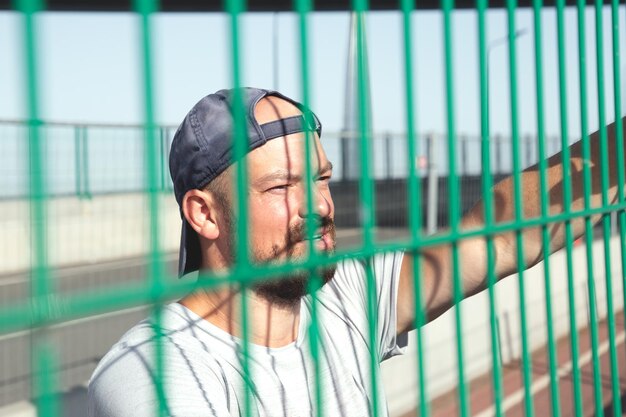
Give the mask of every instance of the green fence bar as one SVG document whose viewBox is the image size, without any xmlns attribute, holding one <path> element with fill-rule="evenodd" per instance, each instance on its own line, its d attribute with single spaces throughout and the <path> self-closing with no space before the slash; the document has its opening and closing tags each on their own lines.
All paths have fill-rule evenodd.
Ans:
<svg viewBox="0 0 626 417">
<path fill-rule="evenodd" d="M 155 335 L 155 350 L 154 354 L 155 368 L 155 394 L 157 401 L 155 405 L 155 415 L 161 417 L 168 415 L 165 380 L 163 379 L 165 362 L 163 346 L 162 315 L 162 305 L 160 301 L 164 294 L 164 271 L 159 245 L 160 228 L 158 219 L 159 209 L 158 193 L 159 189 L 159 138 L 156 132 L 156 124 L 154 118 L 153 72 L 151 19 L 153 14 L 158 11 L 158 3 L 154 0 L 134 0 L 133 6 L 140 20 L 140 43 L 142 54 L 143 104 L 144 114 L 144 150 L 145 156 L 149 222 L 149 239 L 150 243 L 148 257 L 147 282 L 150 286 L 149 293 L 154 304 L 152 308 L 153 328 Z"/>
<path fill-rule="evenodd" d="M 57 374 L 59 370 L 57 363 L 57 355 L 55 350 L 46 341 L 40 340 L 35 345 L 34 357 L 37 358 L 38 363 L 36 364 L 37 374 L 35 381 L 36 385 L 35 391 L 38 395 L 37 402 L 37 413 L 39 417 L 47 417 L 60 416 L 61 412 L 57 390 L 59 385 Z"/>
<path fill-rule="evenodd" d="M 421 182 L 418 178 L 416 163 L 418 153 L 416 135 L 416 123 L 414 119 L 414 86 L 413 49 L 411 16 L 414 6 L 414 0 L 402 0 L 401 5 L 403 26 L 404 60 L 406 122 L 408 159 L 408 170 L 407 193 L 410 204 L 408 208 L 410 234 L 413 245 L 418 244 L 422 238 L 422 211 Z M 414 250 L 410 253 L 413 258 L 413 277 L 415 321 L 416 349 L 419 401 L 419 416 L 426 417 L 430 416 L 426 372 L 425 367 L 426 363 L 423 342 L 423 331 L 422 326 L 427 322 L 423 304 L 422 283 L 421 275 L 423 260 L 420 251 Z"/>
<path fill-rule="evenodd" d="M 620 59 L 619 6 L 619 0 L 612 0 L 611 5 L 612 38 L 613 46 L 612 52 L 613 58 L 614 104 L 616 122 L 615 127 L 616 152 L 618 185 L 617 202 L 620 204 L 625 201 L 624 188 L 624 181 L 626 180 L 624 163 L 625 163 L 623 142 L 624 138 L 623 125 L 619 122 L 622 112 L 621 103 L 622 97 L 621 93 L 622 85 L 620 73 L 621 69 Z M 622 300 L 626 303 L 626 212 L 620 209 L 618 212 L 619 225 L 622 286 Z M 626 308 L 623 308 L 624 318 L 624 325 L 626 331 Z"/>
<path fill-rule="evenodd" d="M 371 135 L 371 128 L 369 120 L 370 97 L 367 83 L 368 77 L 367 57 L 365 47 L 365 18 L 368 8 L 367 0 L 354 0 L 352 4 L 356 28 L 356 45 L 358 104 L 358 115 L 360 154 L 360 166 L 359 193 L 361 200 L 361 208 L 363 239 L 363 246 L 366 251 L 373 248 L 375 244 L 373 230 L 375 223 L 375 213 L 370 149 Z M 370 347 L 370 363 L 371 405 L 370 416 L 378 416 L 381 408 L 378 383 L 379 366 L 380 360 L 376 338 L 378 325 L 376 310 L 377 298 L 371 257 L 367 257 L 366 261 L 367 295 L 368 340 Z"/>
<path fill-rule="evenodd" d="M 247 181 L 248 175 L 246 155 L 248 147 L 248 141 L 246 129 L 244 104 L 241 87 L 241 67 L 242 69 L 239 19 L 245 8 L 245 2 L 241 0 L 226 0 L 225 9 L 229 16 L 231 44 L 231 63 L 233 87 L 233 156 L 236 166 L 233 188 L 236 192 L 237 198 L 236 208 L 237 222 L 235 237 L 236 253 L 235 257 L 236 263 L 233 275 L 245 275 L 253 269 L 249 257 L 249 230 Z M 250 340 L 249 331 L 249 289 L 246 281 L 242 281 L 241 286 L 241 337 L 242 343 L 240 355 L 244 382 L 244 403 L 245 415 L 249 417 L 253 415 L 251 394 L 255 390 L 252 376 Z"/>
<path fill-rule="evenodd" d="M 47 246 L 48 242 L 47 215 L 47 200 L 45 178 L 46 166 L 44 156 L 44 145 L 42 136 L 39 103 L 39 87 L 37 29 L 36 15 L 46 7 L 41 1 L 20 0 L 15 4 L 22 15 L 22 36 L 24 53 L 25 85 L 28 120 L 28 146 L 30 205 L 30 235 L 33 253 L 30 275 L 30 299 L 39 307 L 33 312 L 36 317 L 35 321 L 45 320 L 51 312 L 50 296 L 55 289 L 48 266 Z M 36 402 L 38 416 L 51 417 L 58 416 L 57 393 L 54 375 L 56 371 L 54 350 L 50 349 L 47 328 L 31 328 L 30 340 L 31 348 L 31 356 L 30 360 L 33 377 L 31 383 L 32 395 Z"/>
<path fill-rule="evenodd" d="M 513 199 L 515 208 L 514 213 L 514 221 L 517 222 L 523 218 L 523 206 L 520 158 L 519 152 L 520 144 L 518 121 L 518 109 L 516 42 L 515 12 L 517 5 L 516 0 L 507 0 L 508 43 L 509 53 L 510 104 L 511 108 L 512 163 L 514 195 Z M 520 320 L 520 326 L 522 349 L 522 358 L 524 393 L 525 415 L 532 417 L 534 413 L 531 388 L 532 380 L 530 354 L 528 344 L 528 328 L 526 320 L 526 307 L 524 278 L 525 262 L 522 230 L 517 230 L 515 236 L 517 262 Z"/>
<path fill-rule="evenodd" d="M 577 4 L 579 40 L 579 58 L 581 109 L 581 125 L 583 162 L 584 202 L 585 208 L 589 208 L 591 204 L 590 194 L 592 189 L 592 183 L 590 161 L 591 153 L 588 129 L 587 92 L 586 55 L 585 37 L 586 33 L 585 24 L 585 5 L 582 0 L 578 0 Z M 593 374 L 594 380 L 594 395 L 596 415 L 600 416 L 603 408 L 601 378 L 598 348 L 598 339 L 596 295 L 593 266 L 593 254 L 592 250 L 593 230 L 590 217 L 585 217 L 586 254 L 587 258 L 587 287 L 589 303 L 590 339 L 591 345 Z"/>
<path fill-rule="evenodd" d="M 533 9 L 536 87 L 537 123 L 537 139 L 539 166 L 539 187 L 541 196 L 547 196 L 549 191 L 546 172 L 547 168 L 547 155 L 545 147 L 544 91 L 543 72 L 541 11 L 542 7 L 542 0 L 533 0 Z M 550 263 L 544 261 L 544 286 L 546 302 L 546 322 L 550 383 L 551 407 L 553 417 L 559 417 L 561 413 L 559 386 L 557 370 L 558 362 L 554 333 L 554 320 L 552 304 L 552 298 L 553 294 L 551 282 Z M 547 224 L 541 227 L 542 236 L 543 258 L 548 259 L 550 252 L 550 232 Z M 549 215 L 548 198 L 541 198 L 541 217 Z"/>
<path fill-rule="evenodd" d="M 319 336 L 318 300 L 316 290 L 322 287 L 322 280 L 317 268 L 310 268 L 308 271 L 310 278 L 308 285 L 311 296 L 311 322 L 308 329 L 311 348 L 311 354 L 314 365 L 314 380 L 315 406 L 316 416 L 321 417 L 325 415 L 323 407 L 323 387 L 321 382 L 320 361 L 324 347 Z M 313 178 L 312 161 L 316 154 L 316 146 L 312 132 L 308 130 L 304 132 L 305 138 L 304 152 L 307 214 L 306 219 L 306 234 L 308 242 L 308 260 L 319 263 L 320 257 L 315 247 L 314 236 L 317 228 L 315 206 L 318 191 L 313 192 L 314 182 L 318 180 L 319 171 Z M 299 19 L 300 51 L 300 67 L 302 95 L 302 102 L 306 109 L 310 109 L 310 80 L 309 67 L 308 16 L 312 8 L 311 0 L 296 0 L 294 6 Z M 306 113 L 307 125 L 312 117 L 311 113 Z"/>
<path fill-rule="evenodd" d="M 571 359 L 573 364 L 579 364 L 579 350 L 578 331 L 576 315 L 576 301 L 574 283 L 572 250 L 573 252 L 573 236 L 571 224 L 571 210 L 572 194 L 570 166 L 569 162 L 570 154 L 568 139 L 569 135 L 568 122 L 567 89 L 565 43 L 564 0 L 557 0 L 557 36 L 559 83 L 559 98 L 562 153 L 561 159 L 563 182 L 563 200 L 565 232 L 565 242 L 567 273 L 568 301 L 569 307 L 570 341 Z M 583 409 L 580 370 L 578 366 L 572 366 L 574 408 L 576 417 L 582 417 Z"/>
<path fill-rule="evenodd" d="M 604 64 L 603 19 L 603 5 L 601 1 L 595 1 L 596 42 L 596 57 L 598 101 L 598 114 L 600 138 L 600 151 L 601 181 L 602 187 L 601 200 L 603 206 L 609 206 L 608 191 L 609 184 L 608 143 L 605 110 Z M 611 232 L 611 219 L 608 213 L 602 216 L 604 259 L 607 311 L 607 320 L 611 377 L 612 400 L 614 416 L 621 415 L 621 404 L 619 378 L 619 367 L 617 358 L 614 316 L 613 291 L 611 268 L 610 238 Z M 619 123 L 619 114 L 616 114 L 616 119 Z"/>
<path fill-rule="evenodd" d="M 458 367 L 458 378 L 459 384 L 458 391 L 460 416 L 467 417 L 471 411 L 471 407 L 467 391 L 463 351 L 463 330 L 460 305 L 464 292 L 461 277 L 458 241 L 460 217 L 459 187 L 457 174 L 456 133 L 454 109 L 454 87 L 452 71 L 454 67 L 452 52 L 452 30 L 451 17 L 454 4 L 453 0 L 442 0 L 444 31 L 444 40 L 445 56 L 444 60 L 445 68 L 445 89 L 448 154 L 448 187 L 450 235 L 452 252 L 451 257 L 452 265 L 454 310 L 455 314 L 456 344 Z"/>
<path fill-rule="evenodd" d="M 44 177 L 45 164 L 41 131 L 41 123 L 39 111 L 38 67 L 37 58 L 38 50 L 36 40 L 36 15 L 44 6 L 37 1 L 22 0 L 17 4 L 23 14 L 23 33 L 25 57 L 27 101 L 28 105 L 29 174 L 31 207 L 31 236 L 34 250 L 32 274 L 32 290 L 31 297 L 40 299 L 45 304 L 46 296 L 51 292 L 47 253 L 46 193 Z"/>
<path fill-rule="evenodd" d="M 485 224 L 491 227 L 494 223 L 494 207 L 492 187 L 493 183 L 491 168 L 491 154 L 490 111 L 489 66 L 486 39 L 487 26 L 485 17 L 488 4 L 487 0 L 479 0 L 477 4 L 479 73 L 480 96 L 481 134 L 481 189 L 483 197 L 484 214 Z M 489 312 L 491 347 L 492 363 L 492 376 L 495 416 L 499 417 L 503 416 L 502 403 L 503 392 L 502 380 L 501 347 L 499 341 L 499 321 L 496 311 L 497 305 L 494 287 L 497 280 L 495 269 L 495 255 L 493 235 L 489 234 L 486 237 L 487 259 L 487 274 L 489 301 Z"/>
</svg>

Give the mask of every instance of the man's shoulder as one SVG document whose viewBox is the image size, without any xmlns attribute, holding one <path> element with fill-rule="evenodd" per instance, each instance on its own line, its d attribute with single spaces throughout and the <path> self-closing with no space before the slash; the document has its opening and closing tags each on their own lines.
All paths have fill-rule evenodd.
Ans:
<svg viewBox="0 0 626 417">
<path fill-rule="evenodd" d="M 219 329 L 214 329 L 204 320 L 183 306 L 177 303 L 172 303 L 164 306 L 161 311 L 158 330 L 155 324 L 155 320 L 151 317 L 144 319 L 130 329 L 116 342 L 102 359 L 94 375 L 98 373 L 99 368 L 107 365 L 112 366 L 123 358 L 127 361 L 138 360 L 150 364 L 154 361 L 143 358 L 149 356 L 153 357 L 156 353 L 156 345 L 160 342 L 160 347 L 164 349 L 163 354 L 175 352 L 189 356 L 202 353 L 203 357 L 209 356 L 216 349 L 208 349 L 206 341 L 214 342 L 221 339 L 224 344 L 228 344 L 228 335 L 219 333 Z M 218 347 L 221 344 L 213 344 Z"/>
<path fill-rule="evenodd" d="M 187 398 L 193 403 L 192 399 L 203 398 L 202 392 L 217 392 L 225 387 L 218 376 L 220 364 L 216 352 L 206 348 L 201 324 L 196 323 L 193 316 L 186 317 L 184 307 L 173 303 L 162 308 L 160 337 L 156 337 L 154 321 L 150 319 L 145 319 L 126 332 L 100 361 L 89 382 L 90 415 L 99 416 L 112 416 L 125 415 L 148 416 L 154 414 L 156 374 L 161 371 L 160 380 L 167 386 L 166 390 L 176 398 Z M 159 367 L 157 357 L 166 358 Z M 116 410 L 109 410 L 112 406 Z M 176 383 L 170 384 L 174 379 Z"/>
<path fill-rule="evenodd" d="M 138 351 L 149 349 L 157 341 L 156 333 L 157 329 L 153 317 L 151 316 L 144 319 L 125 332 L 121 337 L 110 349 L 102 359 L 105 363 L 108 358 L 129 350 Z M 174 303 L 163 307 L 161 314 L 160 327 L 160 333 L 164 338 L 171 337 L 181 337 L 183 328 L 191 322 L 184 320 L 176 311 Z"/>
</svg>

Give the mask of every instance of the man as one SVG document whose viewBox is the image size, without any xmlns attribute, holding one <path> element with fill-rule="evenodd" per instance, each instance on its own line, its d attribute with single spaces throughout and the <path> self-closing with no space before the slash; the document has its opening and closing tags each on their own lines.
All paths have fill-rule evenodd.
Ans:
<svg viewBox="0 0 626 417">
<path fill-rule="evenodd" d="M 366 260 L 351 259 L 320 271 L 324 284 L 316 293 L 320 350 L 315 364 L 308 333 L 313 307 L 308 289 L 309 274 L 298 272 L 272 280 L 254 281 L 248 294 L 249 366 L 252 386 L 246 398 L 246 377 L 242 366 L 243 334 L 241 314 L 242 288 L 234 284 L 196 291 L 164 308 L 162 321 L 163 395 L 167 401 L 166 414 L 176 416 L 244 416 L 248 405 L 253 416 L 309 416 L 317 414 L 316 375 L 320 382 L 324 416 L 367 416 L 374 412 L 369 352 L 374 351 L 379 362 L 402 352 L 406 332 L 414 327 L 413 259 L 410 254 L 388 253 L 374 256 L 371 260 L 377 304 L 375 310 L 377 325 L 373 339 L 369 333 Z M 274 91 L 251 89 L 241 90 L 249 144 L 247 189 L 251 259 L 254 264 L 278 265 L 305 260 L 311 247 L 322 254 L 332 253 L 334 246 L 334 207 L 329 188 L 332 169 L 320 141 L 321 125 L 315 116 L 297 102 Z M 181 275 L 197 270 L 219 275 L 233 267 L 235 257 L 232 232 L 238 220 L 235 211 L 237 195 L 229 187 L 237 170 L 232 161 L 232 122 L 233 91 L 223 90 L 202 99 L 185 118 L 174 137 L 170 158 L 170 168 L 183 221 L 179 271 Z M 147 319 L 126 333 L 101 361 L 89 384 L 90 415 L 111 417 L 155 415 L 157 409 L 154 323 Z M 451 250 L 448 245 L 425 249 L 421 274 L 428 318 L 433 319 L 452 306 Z M 458 242 L 465 295 L 475 294 L 486 287 L 486 246 L 480 237 Z M 494 239 L 498 278 L 516 271 L 515 236 L 505 232 Z M 538 169 L 531 168 L 523 174 L 524 218 L 539 216 Z M 561 160 L 556 156 L 549 160 L 550 213 L 563 212 Z M 494 186 L 497 222 L 512 220 L 514 210 L 511 178 Z M 524 230 L 525 265 L 537 264 L 543 254 L 539 229 Z M 582 183 L 582 163 L 580 143 L 571 147 L 572 185 L 577 191 Z M 464 230 L 483 226 L 483 208 L 479 202 L 462 220 Z M 552 224 L 550 228 L 552 252 L 565 245 L 562 224 Z M 305 139 L 307 132 L 312 133 L 311 178 L 306 178 Z M 387 415 L 382 387 L 377 383 L 379 415 Z M 611 162 L 610 200 L 616 199 L 615 162 Z M 307 212 L 307 181 L 312 180 L 313 213 Z M 594 134 L 591 167 L 598 170 L 599 152 Z M 579 237 L 584 229 L 582 219 L 572 220 L 574 234 Z M 570 207 L 574 210 L 583 208 L 582 194 L 577 192 Z M 600 182 L 593 182 L 592 202 L 599 204 Z M 306 226 L 308 216 L 314 216 L 315 230 L 307 232 Z M 611 126 L 609 143 L 615 143 Z"/>
</svg>

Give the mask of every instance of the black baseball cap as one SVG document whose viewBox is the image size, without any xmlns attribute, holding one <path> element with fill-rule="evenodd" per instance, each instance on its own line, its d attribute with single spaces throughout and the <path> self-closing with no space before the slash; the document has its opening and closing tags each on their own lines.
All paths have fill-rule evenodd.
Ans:
<svg viewBox="0 0 626 417">
<path fill-rule="evenodd" d="M 233 153 L 234 123 L 233 119 L 234 89 L 224 89 L 208 95 L 201 99 L 188 113 L 174 135 L 170 151 L 169 164 L 176 199 L 181 209 L 182 227 L 179 260 L 179 275 L 181 276 L 199 269 L 201 264 L 201 254 L 198 236 L 185 219 L 181 206 L 184 195 L 191 189 L 202 189 L 230 166 L 234 162 Z M 300 103 L 276 91 L 246 87 L 239 90 L 243 105 L 248 143 L 248 152 L 263 145 L 269 140 L 298 132 L 315 131 L 321 136 L 321 124 L 315 114 Z M 270 96 L 275 96 L 293 104 L 302 111 L 302 115 L 288 117 L 260 125 L 256 120 L 254 114 L 256 106 L 261 99 Z"/>
</svg>

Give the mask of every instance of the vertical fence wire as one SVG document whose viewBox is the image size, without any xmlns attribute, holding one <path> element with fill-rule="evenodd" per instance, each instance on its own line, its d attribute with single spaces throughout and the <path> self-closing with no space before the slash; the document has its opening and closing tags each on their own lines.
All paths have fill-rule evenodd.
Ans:
<svg viewBox="0 0 626 417">
<path fill-rule="evenodd" d="M 354 0 L 352 5 L 356 23 L 356 39 L 358 108 L 360 159 L 360 170 L 359 189 L 361 201 L 362 226 L 363 234 L 363 247 L 369 254 L 374 247 L 374 237 L 375 213 L 371 164 L 370 146 L 371 136 L 371 127 L 369 121 L 369 92 L 367 82 L 368 74 L 366 47 L 365 17 L 368 10 L 367 0 Z M 368 257 L 365 264 L 367 283 L 367 304 L 368 330 L 370 350 L 370 358 L 371 416 L 378 416 L 380 412 L 378 379 L 379 367 L 379 357 L 377 339 L 377 331 L 378 327 L 376 310 L 377 310 L 376 288 L 371 257 Z"/>
<path fill-rule="evenodd" d="M 608 143 L 605 110 L 604 63 L 603 18 L 603 1 L 595 0 L 596 47 L 596 59 L 599 132 L 600 138 L 599 149 L 600 153 L 601 197 L 602 206 L 606 208 L 610 204 L 608 196 L 609 178 Z M 614 415 L 621 415 L 621 405 L 619 381 L 619 366 L 617 360 L 615 328 L 613 306 L 613 290 L 611 269 L 611 248 L 610 244 L 611 232 L 611 220 L 610 213 L 603 213 L 602 219 L 605 279 L 606 290 L 608 338 L 611 375 L 612 400 Z"/>
<path fill-rule="evenodd" d="M 323 347 L 319 336 L 318 307 L 317 289 L 323 285 L 318 268 L 309 268 L 310 279 L 308 284 L 311 297 L 311 321 L 308 332 L 314 368 L 314 377 L 315 413 L 317 417 L 322 417 L 324 413 L 323 406 L 323 387 L 321 382 L 320 361 L 320 351 Z M 317 148 L 313 133 L 309 129 L 305 129 L 304 135 L 305 143 L 303 154 L 305 162 L 306 206 L 307 211 L 306 222 L 306 231 L 308 246 L 308 257 L 314 264 L 318 263 L 320 258 L 315 248 L 315 241 L 313 237 L 318 226 L 316 222 L 315 201 L 316 196 L 313 189 L 318 178 L 319 172 L 313 177 L 312 160 Z M 304 115 L 306 127 L 313 124 L 312 116 L 308 110 L 310 101 L 310 87 L 308 33 L 308 18 L 311 8 L 311 0 L 296 0 L 295 8 L 299 18 L 300 52 L 300 62 L 302 93 L 302 102 L 305 108 Z M 318 166 L 318 171 L 322 169 L 322 166 Z"/>
<path fill-rule="evenodd" d="M 622 85 L 621 81 L 620 50 L 619 2 L 619 0 L 611 0 L 611 7 L 612 35 L 613 47 L 612 51 L 613 59 L 614 93 L 615 125 L 616 154 L 617 172 L 617 201 L 621 206 L 626 200 L 624 194 L 624 183 L 626 179 L 624 164 L 625 163 L 624 152 L 624 137 L 621 102 L 622 98 L 621 91 Z M 626 210 L 619 210 L 618 214 L 619 224 L 620 244 L 621 270 L 622 295 L 623 305 L 622 309 L 624 316 L 624 325 L 626 331 Z"/>
<path fill-rule="evenodd" d="M 493 210 L 494 206 L 492 189 L 493 183 L 491 167 L 490 108 L 488 58 L 486 43 L 487 24 L 486 19 L 487 0 L 477 0 L 478 34 L 479 74 L 480 94 L 481 128 L 481 189 L 483 198 L 485 226 L 492 229 L 494 222 L 494 215 Z M 496 312 L 497 306 L 496 296 L 494 288 L 497 279 L 495 271 L 495 255 L 493 234 L 485 235 L 487 254 L 487 275 L 489 303 L 489 312 L 492 366 L 492 377 L 495 417 L 503 416 L 502 403 L 503 392 L 502 385 L 501 347 L 499 341 L 499 320 Z"/>
<path fill-rule="evenodd" d="M 27 99 L 29 180 L 30 196 L 30 236 L 33 250 L 32 263 L 30 274 L 30 296 L 32 300 L 31 311 L 33 323 L 44 322 L 50 318 L 53 306 L 49 301 L 54 289 L 48 264 L 47 249 L 48 238 L 47 227 L 47 199 L 45 177 L 45 157 L 39 105 L 38 41 L 37 36 L 37 14 L 46 7 L 41 0 L 20 0 L 15 4 L 22 17 L 22 30 L 21 36 L 24 51 L 25 87 Z M 37 405 L 37 415 L 45 417 L 53 417 L 59 415 L 58 400 L 56 390 L 57 357 L 48 337 L 47 327 L 31 329 L 30 339 L 31 347 L 31 365 L 34 376 L 32 383 L 32 395 Z"/>
<path fill-rule="evenodd" d="M 586 61 L 587 57 L 585 41 L 586 35 L 585 12 L 585 0 L 577 0 L 578 34 L 580 86 L 581 129 L 583 162 L 583 184 L 584 206 L 585 210 L 589 210 L 591 206 L 592 183 L 590 161 L 591 156 L 590 139 L 588 132 L 587 80 Z M 587 286 L 589 305 L 589 317 L 590 341 L 592 356 L 593 384 L 596 415 L 600 415 L 602 411 L 602 392 L 598 345 L 598 328 L 595 283 L 594 279 L 593 242 L 593 227 L 589 215 L 584 218 L 586 240 L 585 244 L 587 263 Z"/>
<path fill-rule="evenodd" d="M 155 414 L 164 417 L 167 413 L 166 382 L 163 377 L 165 360 L 163 347 L 162 308 L 161 300 L 165 292 L 165 286 L 162 261 L 159 248 L 159 203 L 158 199 L 159 181 L 158 167 L 159 153 L 159 138 L 156 134 L 156 126 L 154 112 L 152 42 L 152 15 L 159 10 L 157 0 L 135 0 L 134 9 L 138 13 L 141 27 L 140 34 L 140 43 L 142 54 L 143 104 L 144 114 L 144 155 L 147 171 L 145 176 L 147 188 L 149 223 L 149 239 L 150 243 L 148 256 L 147 283 L 150 287 L 149 292 L 153 305 L 151 314 L 153 318 L 152 326 L 155 336 L 154 342 L 155 380 Z"/>
<path fill-rule="evenodd" d="M 245 113 L 243 97 L 244 92 L 241 88 L 241 81 L 240 34 L 239 23 L 240 15 L 244 10 L 245 5 L 244 0 L 226 0 L 226 9 L 230 22 L 231 57 L 233 89 L 232 106 L 233 116 L 234 160 L 236 164 L 236 171 L 234 188 L 237 196 L 237 226 L 234 235 L 236 242 L 236 266 L 231 276 L 231 280 L 238 276 L 248 276 L 251 269 L 249 254 L 248 202 L 247 181 L 248 177 L 247 162 L 245 157 L 249 145 L 246 130 Z M 255 389 L 252 377 L 251 360 L 251 351 L 249 334 L 248 295 L 248 287 L 247 282 L 240 282 L 241 293 L 241 333 L 242 343 L 240 355 L 244 382 L 244 414 L 249 417 L 253 415 L 251 396 Z"/>
<path fill-rule="evenodd" d="M 573 237 L 571 221 L 571 210 L 572 194 L 570 166 L 570 152 L 568 140 L 568 122 L 567 91 L 565 43 L 565 21 L 564 16 L 565 0 L 557 0 L 557 39 L 558 61 L 559 103 L 561 138 L 561 158 L 563 185 L 563 211 L 566 216 L 565 223 L 565 244 L 569 314 L 570 336 L 570 345 L 572 365 L 573 393 L 575 416 L 582 417 L 583 409 L 581 386 L 581 376 L 579 366 L 579 350 L 578 331 L 576 313 L 576 302 L 573 269 Z"/>
<path fill-rule="evenodd" d="M 537 143 L 539 166 L 539 182 L 541 209 L 541 217 L 549 217 L 548 195 L 549 191 L 547 177 L 547 156 L 545 146 L 544 89 L 542 46 L 542 31 L 541 18 L 542 0 L 533 0 L 534 35 L 536 94 L 537 118 Z M 546 329 L 547 333 L 550 386 L 551 408 L 553 417 L 559 417 L 561 414 L 558 376 L 557 372 L 558 360 L 555 343 L 553 317 L 551 275 L 549 258 L 550 252 L 550 236 L 549 225 L 544 223 L 541 228 L 543 257 L 545 261 L 543 265 L 544 275 L 544 287 L 546 303 Z"/>
<path fill-rule="evenodd" d="M 508 45 L 509 49 L 510 108 L 511 118 L 512 151 L 511 156 L 512 160 L 513 182 L 514 222 L 518 225 L 523 219 L 523 204 L 520 159 L 520 142 L 518 122 L 517 62 L 516 55 L 516 36 L 515 13 L 517 5 L 516 0 L 507 0 Z M 531 359 L 528 344 L 528 336 L 526 316 L 524 275 L 525 264 L 522 229 L 516 227 L 515 236 L 518 279 L 521 341 L 522 345 L 522 364 L 524 392 L 525 415 L 533 417 L 534 413 L 531 386 L 532 382 L 531 365 Z"/>
<path fill-rule="evenodd" d="M 414 0 L 402 0 L 401 5 L 403 24 L 403 31 L 405 90 L 407 142 L 408 156 L 408 179 L 407 183 L 408 191 L 410 236 L 413 243 L 411 247 L 417 247 L 422 237 L 422 212 L 421 181 L 418 177 L 417 166 L 418 145 L 415 134 L 416 129 L 414 101 L 414 80 L 412 31 L 411 16 L 414 6 Z M 421 272 L 422 273 L 422 255 L 418 250 L 414 250 L 410 252 L 413 259 L 414 318 L 416 341 L 417 368 L 419 397 L 419 416 L 426 417 L 430 416 L 425 363 L 425 353 L 423 345 L 423 331 L 422 327 L 426 322 L 423 301 Z"/>
<path fill-rule="evenodd" d="M 461 309 L 460 304 L 463 298 L 463 286 L 461 278 L 458 237 L 460 218 L 459 188 L 456 164 L 456 133 L 454 107 L 453 59 L 452 30 L 452 13 L 454 6 L 453 0 L 442 0 L 444 27 L 444 50 L 446 110 L 448 154 L 448 175 L 449 219 L 451 236 L 453 293 L 455 318 L 457 366 L 458 370 L 458 382 L 459 409 L 461 417 L 467 417 L 471 409 L 470 400 L 467 393 L 463 347 L 463 331 Z"/>
</svg>

